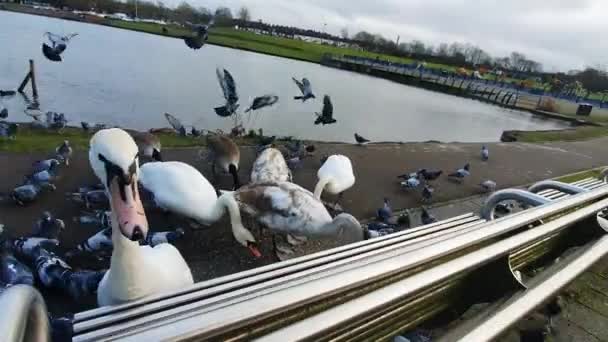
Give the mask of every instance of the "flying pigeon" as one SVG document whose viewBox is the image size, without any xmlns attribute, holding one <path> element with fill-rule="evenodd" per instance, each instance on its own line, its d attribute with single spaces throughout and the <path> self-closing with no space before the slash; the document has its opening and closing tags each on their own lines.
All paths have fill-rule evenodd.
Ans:
<svg viewBox="0 0 608 342">
<path fill-rule="evenodd" d="M 227 117 L 233 115 L 239 107 L 238 102 L 239 98 L 236 89 L 236 85 L 234 79 L 230 73 L 225 69 L 221 69 L 217 68 L 216 71 L 217 77 L 225 99 L 226 101 L 226 105 L 214 108 L 216 114 L 222 117 Z"/>
<path fill-rule="evenodd" d="M 0 111 L 0 119 L 4 119 L 8 118 L 8 109 L 6 107 L 2 107 L 2 109 Z"/>
<path fill-rule="evenodd" d="M 292 77 L 293 80 L 296 84 L 300 90 L 302 94 L 302 96 L 296 96 L 293 98 L 297 100 L 300 99 L 304 102 L 309 99 L 311 98 L 315 99 L 315 95 L 312 92 L 310 81 L 306 78 L 303 78 L 302 81 L 297 80 L 297 79 Z"/>
<path fill-rule="evenodd" d="M 213 18 L 205 25 L 195 24 L 189 23 L 191 22 L 186 22 L 187 25 L 191 27 L 193 31 L 191 35 L 181 37 L 189 48 L 197 50 L 201 48 L 208 40 L 208 34 L 209 28 L 215 23 Z"/>
<path fill-rule="evenodd" d="M 371 141 L 363 137 L 356 133 L 354 133 L 354 136 L 356 141 L 359 145 L 367 143 Z"/>
<path fill-rule="evenodd" d="M 168 113 L 164 113 L 165 117 L 170 124 L 177 133 L 181 136 L 186 136 L 187 134 L 186 128 L 184 126 L 177 118 L 172 115 Z"/>
<path fill-rule="evenodd" d="M 257 110 L 261 108 L 274 105 L 279 100 L 278 96 L 272 95 L 265 95 L 258 97 L 254 98 L 253 102 L 249 108 L 244 111 L 248 112 L 252 110 Z"/>
<path fill-rule="evenodd" d="M 57 156 L 60 160 L 64 161 L 66 166 L 69 166 L 69 159 L 71 158 L 73 151 L 68 140 L 65 140 L 61 145 L 57 147 L 55 151 Z"/>
<path fill-rule="evenodd" d="M 385 197 L 384 200 L 383 207 L 378 209 L 377 212 L 377 216 L 379 220 L 386 223 L 392 216 L 392 210 L 390 206 L 389 200 Z"/>
<path fill-rule="evenodd" d="M 69 41 L 74 37 L 78 35 L 77 33 L 73 33 L 68 35 L 63 36 L 55 34 L 49 32 L 45 32 L 44 35 L 48 40 L 49 45 L 46 42 L 42 44 L 42 52 L 46 58 L 52 61 L 58 62 L 62 61 L 61 55 L 65 50 Z"/>
<path fill-rule="evenodd" d="M 489 158 L 489 152 L 488 148 L 484 145 L 481 150 L 481 158 L 483 161 L 487 161 Z"/>
<path fill-rule="evenodd" d="M 457 180 L 461 182 L 465 179 L 463 178 L 470 176 L 470 165 L 468 162 L 464 167 L 455 171 L 455 172 L 448 175 L 451 179 Z"/>
<path fill-rule="evenodd" d="M 325 95 L 323 100 L 323 104 L 322 113 L 314 113 L 318 116 L 314 123 L 316 125 L 321 124 L 325 125 L 328 124 L 332 124 L 336 122 L 337 122 L 337 120 L 333 118 L 333 106 L 330 99 L 329 95 Z"/>
</svg>

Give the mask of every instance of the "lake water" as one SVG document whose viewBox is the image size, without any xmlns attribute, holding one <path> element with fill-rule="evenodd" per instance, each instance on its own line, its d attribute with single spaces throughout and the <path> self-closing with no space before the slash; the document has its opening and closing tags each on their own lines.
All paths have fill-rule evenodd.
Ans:
<svg viewBox="0 0 608 342">
<path fill-rule="evenodd" d="M 162 113 L 170 112 L 185 123 L 208 129 L 230 129 L 232 120 L 216 116 L 212 108 L 224 102 L 215 74 L 216 66 L 228 69 L 236 80 L 242 110 L 246 108 L 254 97 L 265 94 L 277 94 L 281 100 L 274 107 L 262 109 L 250 117 L 244 116 L 248 128 L 263 128 L 266 134 L 330 141 L 352 142 L 354 131 L 375 141 L 422 141 L 431 140 L 473 142 L 498 141 L 504 129 L 535 130 L 563 128 L 565 123 L 535 117 L 525 112 L 508 110 L 471 100 L 401 85 L 385 80 L 308 63 L 208 45 L 197 51 L 189 49 L 181 40 L 88 24 L 0 11 L 0 45 L 3 49 L 0 65 L 0 89 L 15 89 L 27 71 L 28 58 L 36 61 L 41 110 L 64 112 L 72 124 L 77 125 L 81 120 L 140 129 L 168 126 Z M 63 56 L 64 62 L 56 63 L 46 60 L 40 51 L 44 31 L 62 34 L 78 32 Z M 337 124 L 323 126 L 314 126 L 315 111 L 321 111 L 323 94 L 330 94 Z M 297 78 L 307 77 L 311 82 L 318 99 L 304 103 L 291 99 L 300 92 L 291 79 L 292 75 Z M 20 96 L 4 100 L 13 120 L 23 121 L 29 118 L 23 114 L 25 104 Z"/>
</svg>

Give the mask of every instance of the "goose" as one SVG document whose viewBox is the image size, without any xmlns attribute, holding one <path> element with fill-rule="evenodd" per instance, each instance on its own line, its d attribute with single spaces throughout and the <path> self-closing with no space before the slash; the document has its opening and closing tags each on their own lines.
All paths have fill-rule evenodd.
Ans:
<svg viewBox="0 0 608 342">
<path fill-rule="evenodd" d="M 299 98 L 303 102 L 311 98 L 315 99 L 315 96 L 312 91 L 310 81 L 306 78 L 304 78 L 300 81 L 293 77 L 292 76 L 292 80 L 295 82 L 302 94 L 302 96 L 295 96 L 294 99 L 298 100 Z"/>
<path fill-rule="evenodd" d="M 138 147 L 128 133 L 118 128 L 99 130 L 90 140 L 89 160 L 94 173 L 103 184 L 110 200 L 113 249 L 110 266 L 97 287 L 97 300 L 99 306 L 115 305 L 161 292 L 176 290 L 193 284 L 192 274 L 183 257 L 175 247 L 169 244 L 161 244 L 155 247 L 140 246 L 139 242 L 148 236 L 148 222 L 141 202 L 137 185 L 139 174 Z"/>
<path fill-rule="evenodd" d="M 314 197 L 320 200 L 322 192 L 326 190 L 329 194 L 338 195 L 338 197 L 334 205 L 335 207 L 341 199 L 344 191 L 352 187 L 355 182 L 355 177 L 353 171 L 352 164 L 349 158 L 343 155 L 330 155 L 317 172 L 318 181 L 314 189 Z"/>
<path fill-rule="evenodd" d="M 158 161 L 162 161 L 161 148 L 161 143 L 159 137 L 149 132 L 141 132 L 133 130 L 124 130 L 129 133 L 137 145 L 139 150 L 140 155 L 150 159 Z"/>
<path fill-rule="evenodd" d="M 292 177 L 291 172 L 281 152 L 275 148 L 271 147 L 262 151 L 253 164 L 250 179 L 250 183 L 279 182 L 292 182 Z"/>
<path fill-rule="evenodd" d="M 232 193 L 241 210 L 252 217 L 260 224 L 276 233 L 283 233 L 294 236 L 300 236 L 308 238 L 340 238 L 349 243 L 364 240 L 364 231 L 356 218 L 349 214 L 342 213 L 333 218 L 322 203 L 309 191 L 296 184 L 288 182 L 269 182 L 265 183 L 254 183 L 246 185 Z"/>
<path fill-rule="evenodd" d="M 218 198 L 215 189 L 201 173 L 193 167 L 185 163 L 179 162 L 151 162 L 142 165 L 139 180 L 143 188 L 152 193 L 155 202 L 159 207 L 186 217 L 207 226 L 217 222 L 227 210 L 231 219 L 233 235 L 238 242 L 249 249 L 253 255 L 257 257 L 261 256 L 255 239 L 251 233 L 243 227 L 236 203 L 230 193 L 224 194 Z"/>
<path fill-rule="evenodd" d="M 441 170 L 433 170 L 421 169 L 417 172 L 418 178 L 422 178 L 425 182 L 437 180 L 442 174 L 444 172 Z"/>
<path fill-rule="evenodd" d="M 57 147 L 55 151 L 57 156 L 60 160 L 64 161 L 66 166 L 69 166 L 69 161 L 72 155 L 73 151 L 69 141 L 65 140 L 61 145 Z"/>
<path fill-rule="evenodd" d="M 212 164 L 212 171 L 214 176 L 216 176 L 216 166 L 219 166 L 222 171 L 232 175 L 234 184 L 234 189 L 238 189 L 240 186 L 240 182 L 238 174 L 240 158 L 240 151 L 238 145 L 230 138 L 224 135 L 212 135 L 207 137 L 207 141 L 209 152 L 208 159 Z"/>
</svg>

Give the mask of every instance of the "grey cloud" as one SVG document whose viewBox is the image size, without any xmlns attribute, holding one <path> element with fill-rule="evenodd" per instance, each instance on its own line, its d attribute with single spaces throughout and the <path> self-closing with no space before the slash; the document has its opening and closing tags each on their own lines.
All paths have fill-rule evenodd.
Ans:
<svg viewBox="0 0 608 342">
<path fill-rule="evenodd" d="M 298 1 L 276 0 L 189 0 L 193 5 L 211 7 L 226 6 L 235 10 L 244 5 L 250 9 L 254 18 L 278 24 L 299 26 L 320 30 L 327 24 L 326 29 L 335 35 L 345 26 L 352 33 L 363 30 L 381 34 L 390 39 L 395 39 L 399 34 L 402 40 L 418 39 L 435 45 L 441 42 L 461 41 L 476 44 L 495 56 L 506 55 L 515 49 L 545 64 L 547 70 L 557 69 L 564 70 L 603 63 L 608 51 L 604 36 L 608 29 L 608 21 L 604 18 L 608 10 L 608 0 L 486 0 L 482 1 L 464 0 L 385 0 L 363 1 L 333 0 L 302 0 Z M 169 4 L 176 5 L 179 0 L 171 0 Z"/>
</svg>

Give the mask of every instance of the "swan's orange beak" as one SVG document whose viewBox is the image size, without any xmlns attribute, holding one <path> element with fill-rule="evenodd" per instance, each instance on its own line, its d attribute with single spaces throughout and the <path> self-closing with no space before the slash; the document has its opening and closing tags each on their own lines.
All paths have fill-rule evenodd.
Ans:
<svg viewBox="0 0 608 342">
<path fill-rule="evenodd" d="M 113 212 L 115 216 L 122 235 L 132 241 L 140 241 L 146 238 L 148 231 L 148 223 L 138 191 L 136 176 L 133 176 L 129 184 L 119 184 L 118 177 L 115 177 L 110 184 L 110 200 Z"/>
</svg>

